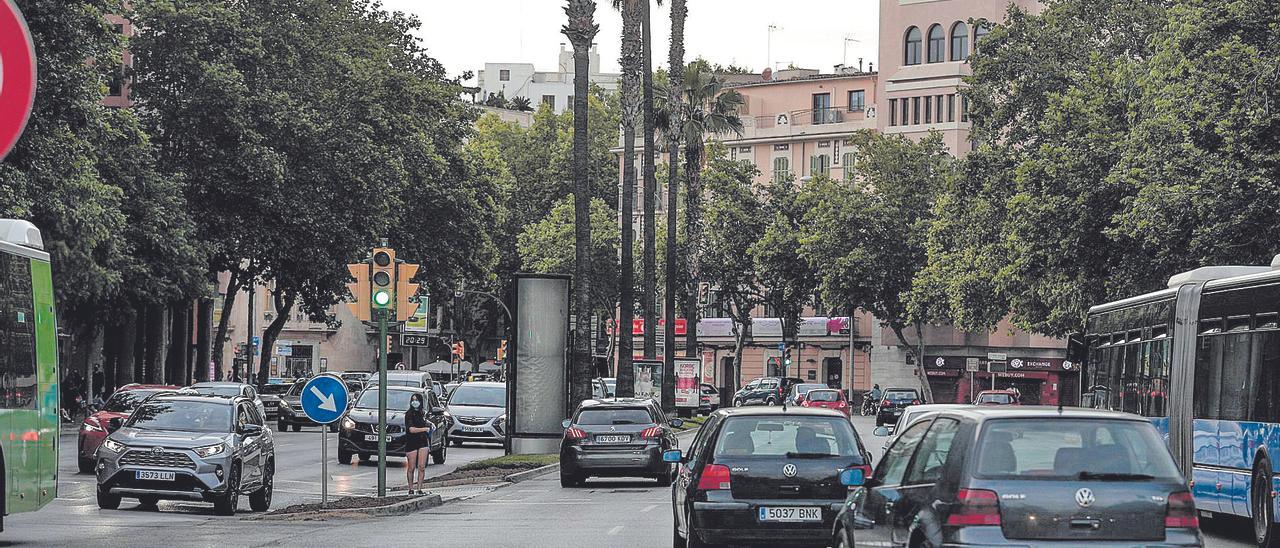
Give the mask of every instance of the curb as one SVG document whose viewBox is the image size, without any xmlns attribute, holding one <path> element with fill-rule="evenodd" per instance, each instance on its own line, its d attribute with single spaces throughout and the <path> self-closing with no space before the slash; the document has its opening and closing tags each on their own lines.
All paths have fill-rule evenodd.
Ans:
<svg viewBox="0 0 1280 548">
<path fill-rule="evenodd" d="M 378 517 L 407 515 L 425 509 L 437 507 L 443 504 L 442 497 L 436 493 L 385 506 L 365 508 L 330 509 L 284 514 L 264 515 L 246 519 L 251 521 L 264 520 L 301 520 L 322 519 L 328 517 Z"/>
<path fill-rule="evenodd" d="M 432 482 L 423 482 L 423 488 L 444 487 L 448 487 L 477 484 L 496 483 L 504 480 L 504 476 L 486 476 L 482 477 L 460 478 L 456 479 Z M 408 490 L 398 485 L 393 491 L 403 491 Z"/>
<path fill-rule="evenodd" d="M 558 462 L 556 463 L 533 469 L 508 475 L 503 478 L 506 482 L 517 483 L 559 471 L 560 465 Z"/>
</svg>

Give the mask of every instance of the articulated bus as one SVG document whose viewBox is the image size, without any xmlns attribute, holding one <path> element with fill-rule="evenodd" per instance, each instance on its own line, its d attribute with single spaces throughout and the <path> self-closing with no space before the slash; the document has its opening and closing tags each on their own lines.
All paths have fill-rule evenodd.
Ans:
<svg viewBox="0 0 1280 548">
<path fill-rule="evenodd" d="M 4 515 L 37 510 L 54 499 L 57 491 L 59 416 L 59 397 L 57 369 L 57 331 L 49 255 L 44 251 L 40 231 L 29 222 L 17 220 L 0 220 L 0 460 L 4 472 L 0 480 L 1 497 L 0 526 L 2 530 Z"/>
<path fill-rule="evenodd" d="M 1081 406 L 1127 411 L 1146 416 L 1164 433 L 1172 453 L 1188 480 L 1200 511 L 1252 518 L 1259 546 L 1280 540 L 1275 492 L 1280 489 L 1277 473 L 1280 468 L 1280 255 L 1270 267 L 1205 267 L 1171 277 L 1165 290 L 1093 307 L 1089 312 L 1084 335 L 1072 338 L 1069 355 L 1083 362 Z"/>
</svg>

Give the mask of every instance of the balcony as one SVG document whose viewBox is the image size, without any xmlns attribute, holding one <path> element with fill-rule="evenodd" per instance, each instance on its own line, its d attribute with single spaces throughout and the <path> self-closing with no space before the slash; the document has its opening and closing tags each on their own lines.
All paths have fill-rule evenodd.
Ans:
<svg viewBox="0 0 1280 548">
<path fill-rule="evenodd" d="M 757 139 L 780 138 L 799 136 L 817 136 L 825 134 L 846 134 L 863 129 L 875 129 L 876 120 L 868 115 L 870 111 L 863 109 L 851 110 L 845 106 L 831 108 L 792 110 L 769 115 L 753 116 L 743 116 L 744 127 L 743 139 Z"/>
</svg>

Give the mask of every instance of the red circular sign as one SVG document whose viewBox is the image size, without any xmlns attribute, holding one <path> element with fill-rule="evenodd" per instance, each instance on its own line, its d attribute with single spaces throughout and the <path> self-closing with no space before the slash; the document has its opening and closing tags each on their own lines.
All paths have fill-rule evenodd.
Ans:
<svg viewBox="0 0 1280 548">
<path fill-rule="evenodd" d="M 0 0 L 0 160 L 10 151 L 23 131 L 31 111 L 34 100 L 36 83 L 36 61 L 34 47 L 26 22 L 13 0 Z"/>
</svg>

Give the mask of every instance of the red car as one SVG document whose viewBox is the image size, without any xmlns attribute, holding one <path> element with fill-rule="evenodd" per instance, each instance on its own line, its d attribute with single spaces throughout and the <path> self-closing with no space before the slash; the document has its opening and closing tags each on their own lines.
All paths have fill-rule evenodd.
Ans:
<svg viewBox="0 0 1280 548">
<path fill-rule="evenodd" d="M 115 430 L 143 400 L 156 393 L 177 390 L 178 386 L 130 384 L 117 389 L 106 402 L 103 408 L 85 419 L 79 429 L 78 442 L 78 467 L 81 473 L 93 472 L 94 456 L 98 448 L 109 434 Z M 120 419 L 113 427 L 112 422 L 116 419 Z"/>
<path fill-rule="evenodd" d="M 847 416 L 851 416 L 851 409 L 849 404 L 844 395 L 843 391 L 834 389 L 814 389 L 807 392 L 800 404 L 803 407 L 832 409 L 838 411 Z"/>
<path fill-rule="evenodd" d="M 995 406 L 1002 405 L 1020 405 L 1020 396 L 1017 392 L 1010 390 L 986 390 L 979 393 L 974 401 L 975 405 Z"/>
</svg>

